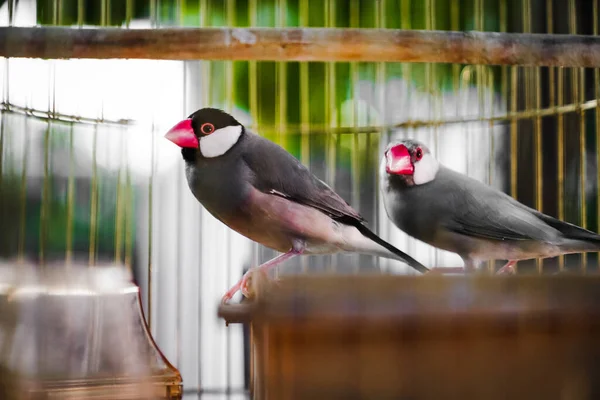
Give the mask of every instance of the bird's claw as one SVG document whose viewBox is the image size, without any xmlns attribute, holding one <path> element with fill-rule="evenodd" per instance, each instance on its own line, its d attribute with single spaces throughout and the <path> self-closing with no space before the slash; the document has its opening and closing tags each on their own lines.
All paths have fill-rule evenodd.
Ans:
<svg viewBox="0 0 600 400">
<path fill-rule="evenodd" d="M 221 304 L 227 304 L 232 298 L 239 289 L 240 287 L 240 282 L 238 282 L 238 283 L 228 290 L 223 296 L 221 300 Z"/>
<path fill-rule="evenodd" d="M 245 297 L 250 298 L 252 294 L 251 289 L 249 284 L 252 279 L 251 275 L 247 272 L 243 277 L 241 281 L 240 288 L 240 289 L 242 293 Z"/>
<path fill-rule="evenodd" d="M 499 275 L 509 274 L 511 275 L 516 273 L 514 266 L 517 263 L 511 261 L 498 270 L 496 274 Z"/>
<path fill-rule="evenodd" d="M 250 298 L 253 296 L 253 291 L 251 283 L 253 278 L 252 272 L 257 273 L 263 274 L 263 278 L 260 280 L 265 279 L 269 283 L 279 284 L 280 280 L 279 278 L 271 278 L 263 271 L 259 270 L 255 272 L 251 270 L 245 274 L 241 280 L 240 287 L 241 292 L 245 297 Z"/>
<path fill-rule="evenodd" d="M 497 271 L 496 275 L 510 275 L 515 274 L 515 271 L 513 266 L 508 266 L 510 267 L 504 267 Z"/>
</svg>

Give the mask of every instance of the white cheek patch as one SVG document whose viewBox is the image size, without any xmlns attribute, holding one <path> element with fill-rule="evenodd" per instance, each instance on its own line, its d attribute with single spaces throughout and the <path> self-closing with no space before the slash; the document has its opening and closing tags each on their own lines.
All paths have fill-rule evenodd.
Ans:
<svg viewBox="0 0 600 400">
<path fill-rule="evenodd" d="M 215 130 L 212 134 L 200 138 L 199 143 L 200 151 L 203 156 L 207 158 L 211 158 L 223 155 L 232 147 L 236 144 L 242 132 L 242 128 L 241 124 L 236 126 L 230 126 Z"/>
<path fill-rule="evenodd" d="M 435 177 L 439 168 L 439 164 L 437 160 L 430 154 L 424 154 L 421 160 L 415 163 L 414 166 L 413 180 L 416 185 L 424 184 L 432 181 Z"/>
</svg>

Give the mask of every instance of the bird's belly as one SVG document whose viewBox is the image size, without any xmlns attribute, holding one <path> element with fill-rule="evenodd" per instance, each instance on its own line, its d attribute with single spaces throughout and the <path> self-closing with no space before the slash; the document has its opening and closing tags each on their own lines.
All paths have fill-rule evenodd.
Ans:
<svg viewBox="0 0 600 400">
<path fill-rule="evenodd" d="M 224 223 L 232 229 L 252 240 L 272 249 L 282 252 L 288 252 L 296 242 L 301 242 L 305 254 L 330 254 L 340 251 L 338 244 L 343 239 L 333 220 L 318 210 L 275 195 L 267 194 L 253 189 L 245 202 L 233 213 L 217 217 Z"/>
<path fill-rule="evenodd" d="M 555 245 L 549 243 L 534 241 L 494 240 L 490 240 L 449 232 L 442 237 L 438 238 L 437 242 L 440 248 L 459 254 L 462 258 L 468 258 L 481 261 L 494 260 L 523 260 L 541 257 L 539 258 L 553 257 L 561 254 L 560 249 Z"/>
</svg>

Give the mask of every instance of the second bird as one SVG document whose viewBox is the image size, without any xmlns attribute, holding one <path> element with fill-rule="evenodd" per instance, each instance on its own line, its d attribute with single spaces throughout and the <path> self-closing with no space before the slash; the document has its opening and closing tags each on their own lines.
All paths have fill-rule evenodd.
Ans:
<svg viewBox="0 0 600 400">
<path fill-rule="evenodd" d="M 305 254 L 331 254 L 339 252 L 355 252 L 404 261 L 420 272 L 428 272 L 427 268 L 376 235 L 363 224 L 363 218 L 327 185 L 315 176 L 295 158 L 278 145 L 249 131 L 232 116 L 220 110 L 212 108 L 202 108 L 172 128 L 165 137 L 180 147 L 185 164 L 187 182 L 194 196 L 213 216 L 235 231 L 267 247 L 285 253 L 258 267 L 265 271 L 296 255 Z M 248 278 L 248 273 L 224 295 L 223 301 L 229 300 L 238 289 L 245 291 Z"/>
<path fill-rule="evenodd" d="M 514 265 L 518 260 L 553 257 L 569 253 L 600 252 L 600 235 L 566 222 L 561 221 L 524 205 L 506 194 L 472 178 L 454 171 L 440 164 L 423 143 L 411 139 L 390 143 L 387 147 L 380 165 L 381 189 L 387 214 L 397 227 L 412 237 L 438 248 L 456 253 L 463 259 L 467 272 L 476 269 L 483 261 L 499 259 L 509 261 L 499 272 L 514 272 Z"/>
</svg>

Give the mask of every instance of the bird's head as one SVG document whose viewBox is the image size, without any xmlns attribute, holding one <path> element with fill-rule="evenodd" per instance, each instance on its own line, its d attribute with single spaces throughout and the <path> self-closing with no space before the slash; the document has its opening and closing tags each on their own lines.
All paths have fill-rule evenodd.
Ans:
<svg viewBox="0 0 600 400">
<path fill-rule="evenodd" d="M 187 118 L 179 122 L 168 131 L 165 137 L 181 148 L 184 159 L 189 160 L 194 159 L 198 152 L 202 157 L 209 158 L 219 157 L 224 154 L 236 144 L 241 136 L 244 130 L 243 126 L 231 115 L 221 110 L 213 108 L 203 108 L 193 113 Z"/>
<path fill-rule="evenodd" d="M 432 181 L 435 177 L 439 168 L 439 163 L 433 156 L 430 151 L 424 144 L 412 139 L 408 139 L 397 142 L 393 142 L 388 145 L 384 154 L 385 172 L 389 175 L 399 176 L 408 186 L 421 185 Z"/>
</svg>

